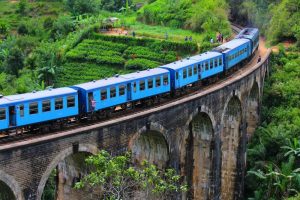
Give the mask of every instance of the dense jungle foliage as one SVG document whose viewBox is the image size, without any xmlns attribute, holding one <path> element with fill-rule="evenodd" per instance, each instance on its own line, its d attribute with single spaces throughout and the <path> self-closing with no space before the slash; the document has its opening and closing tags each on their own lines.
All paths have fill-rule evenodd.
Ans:
<svg viewBox="0 0 300 200">
<path fill-rule="evenodd" d="M 140 10 L 138 12 L 140 20 L 146 23 L 151 24 L 162 24 L 173 27 L 180 28 L 185 28 L 190 29 L 194 31 L 201 32 L 206 31 L 210 36 L 214 36 L 216 32 L 221 32 L 225 35 L 230 35 L 230 29 L 229 22 L 227 18 L 228 12 L 228 4 L 223 0 L 217 0 L 213 1 L 209 0 L 201 0 L 196 1 L 188 0 L 176 0 L 172 1 L 166 0 L 157 0 L 145 6 Z"/>
<path fill-rule="evenodd" d="M 284 40 L 290 40 L 294 42 L 297 41 L 298 48 L 300 45 L 300 0 L 228 0 L 231 8 L 231 16 L 232 20 L 244 25 L 250 25 L 259 27 L 261 31 L 273 45 Z"/>
<path fill-rule="evenodd" d="M 249 142 L 247 153 L 247 162 L 248 170 L 246 178 L 246 197 L 249 199 L 292 199 L 300 199 L 300 128 L 299 96 L 300 58 L 299 54 L 300 46 L 300 1 L 296 0 L 278 0 L 274 1 L 264 0 L 230 0 L 229 4 L 231 8 L 231 18 L 238 23 L 250 26 L 257 26 L 266 37 L 269 44 L 276 44 L 283 41 L 288 46 L 281 46 L 278 54 L 272 54 L 270 76 L 266 81 L 266 85 L 264 91 L 261 125 L 256 131 L 254 136 Z"/>
<path fill-rule="evenodd" d="M 247 151 L 248 171 L 246 179 L 246 188 L 247 196 L 253 199 L 282 199 L 297 195 L 300 190 L 300 116 L 299 101 L 300 95 L 299 91 L 300 83 L 299 79 L 300 75 L 300 55 L 297 53 L 291 53 L 285 54 L 281 47 L 279 54 L 272 55 L 271 62 L 271 74 L 267 81 L 264 89 L 264 93 L 262 113 L 262 125 L 256 131 L 253 138 L 251 138 Z"/>
</svg>

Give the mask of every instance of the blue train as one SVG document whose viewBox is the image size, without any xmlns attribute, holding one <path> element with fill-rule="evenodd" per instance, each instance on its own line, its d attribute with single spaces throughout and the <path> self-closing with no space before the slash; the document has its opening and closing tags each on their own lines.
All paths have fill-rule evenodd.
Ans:
<svg viewBox="0 0 300 200">
<path fill-rule="evenodd" d="M 255 28 L 245 28 L 234 39 L 215 48 L 211 51 L 190 57 L 156 68 L 124 75 L 117 75 L 113 77 L 67 87 L 10 96 L 0 96 L 0 132 L 6 132 L 11 129 L 26 129 L 38 127 L 51 127 L 55 124 L 59 123 L 63 123 L 72 118 L 82 119 L 84 117 L 96 114 L 96 116 L 108 115 L 117 109 L 126 109 L 129 105 L 134 106 L 140 103 L 159 101 L 161 96 L 165 95 L 174 94 L 178 91 L 185 90 L 186 87 L 230 70 L 232 68 L 250 59 L 258 48 L 259 42 L 259 30 Z"/>
</svg>

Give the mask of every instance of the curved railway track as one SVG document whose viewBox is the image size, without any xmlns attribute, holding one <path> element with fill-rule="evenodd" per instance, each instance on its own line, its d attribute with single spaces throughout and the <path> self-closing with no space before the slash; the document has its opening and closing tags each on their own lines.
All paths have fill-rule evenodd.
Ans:
<svg viewBox="0 0 300 200">
<path fill-rule="evenodd" d="M 174 99 L 168 98 L 164 98 L 160 103 L 156 105 L 152 105 L 151 107 L 138 107 L 133 110 L 128 110 L 120 112 L 113 113 L 110 118 L 104 120 L 91 122 L 91 121 L 80 123 L 71 123 L 62 129 L 61 130 L 49 133 L 45 133 L 45 134 L 33 132 L 9 136 L 0 138 L 0 150 L 4 149 L 7 147 L 13 147 L 15 143 L 21 143 L 25 144 L 27 141 L 31 140 L 36 139 L 37 142 L 43 140 L 53 139 L 57 135 L 63 135 L 64 132 L 77 132 L 92 129 L 96 126 L 101 125 L 105 126 L 106 125 L 111 123 L 109 122 L 115 121 L 121 118 L 125 118 L 130 115 L 138 116 L 144 113 L 147 114 L 151 111 L 153 112 L 159 111 L 163 107 L 169 104 L 170 106 L 175 105 L 189 97 L 196 96 L 200 93 L 211 90 L 218 87 L 223 87 L 228 81 L 236 76 L 238 76 L 247 70 L 255 65 L 258 55 L 257 53 L 248 64 L 242 68 L 236 71 L 230 75 L 222 79 L 221 79 L 214 83 L 206 86 L 196 87 L 190 88 L 188 92 L 184 95 Z M 231 24 L 232 29 L 234 33 L 237 33 L 243 28 L 235 24 Z"/>
</svg>

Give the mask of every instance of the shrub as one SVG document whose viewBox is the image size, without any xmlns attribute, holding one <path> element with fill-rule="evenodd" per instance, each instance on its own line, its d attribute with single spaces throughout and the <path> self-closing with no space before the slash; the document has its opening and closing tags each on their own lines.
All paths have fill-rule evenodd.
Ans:
<svg viewBox="0 0 300 200">
<path fill-rule="evenodd" d="M 17 12 L 21 14 L 22 15 L 24 15 L 26 11 L 26 9 L 28 5 L 27 4 L 27 0 L 22 0 L 18 3 L 18 7 Z"/>
<path fill-rule="evenodd" d="M 52 31 L 51 32 L 51 37 L 54 39 L 59 39 L 71 32 L 73 31 L 75 27 L 72 18 L 69 16 L 61 16 L 54 22 Z"/>
<path fill-rule="evenodd" d="M 79 45 L 85 45 L 94 46 L 98 48 L 102 48 L 103 50 L 108 49 L 106 50 L 111 50 L 115 51 L 122 52 L 129 47 L 125 44 L 122 44 L 114 42 L 107 41 L 101 40 L 92 40 L 86 39 Z"/>
<path fill-rule="evenodd" d="M 24 35 L 29 33 L 28 29 L 25 24 L 21 24 L 19 25 L 17 30 L 18 34 L 23 35 Z"/>
<path fill-rule="evenodd" d="M 132 47 L 129 47 L 124 53 L 125 58 L 133 58 L 131 57 L 140 58 L 146 58 L 144 59 L 152 60 L 164 63 L 171 62 L 175 60 L 176 60 L 175 52 L 168 52 L 164 53 L 159 51 L 154 52 L 154 51 L 146 47 L 136 46 Z M 169 56 L 166 58 L 167 54 Z"/>
<path fill-rule="evenodd" d="M 4 34 L 4 35 L 8 33 L 9 29 L 9 24 L 5 22 L 0 22 L 0 34 Z"/>
<path fill-rule="evenodd" d="M 58 87 L 67 86 L 94 80 L 98 80 L 106 77 L 110 77 L 114 75 L 115 74 L 123 74 L 131 72 L 131 71 L 126 70 L 126 71 L 120 68 L 110 66 L 101 64 L 102 65 L 100 65 L 93 63 L 85 63 L 69 62 L 71 63 L 66 63 L 63 67 L 63 71 L 59 74 L 56 80 L 56 84 L 54 84 Z"/>
<path fill-rule="evenodd" d="M 148 60 L 146 59 L 138 58 L 136 59 L 132 59 L 128 60 L 125 64 L 125 68 L 127 69 L 134 70 L 145 70 L 145 69 L 158 67 L 160 64 L 160 63 L 153 61 Z"/>
<path fill-rule="evenodd" d="M 204 52 L 211 50 L 215 47 L 219 46 L 221 44 L 217 43 L 213 43 L 213 44 L 209 42 L 202 42 L 200 46 L 200 51 L 201 53 Z"/>
<path fill-rule="evenodd" d="M 43 25 L 44 29 L 48 29 L 46 30 L 52 29 L 54 21 L 52 18 L 48 17 L 44 20 Z"/>
<path fill-rule="evenodd" d="M 176 51 L 182 54 L 191 54 L 197 51 L 198 49 L 197 43 L 193 42 L 180 42 L 162 41 L 153 39 L 145 38 L 136 38 L 120 36 L 108 36 L 94 33 L 93 36 L 94 39 L 100 39 L 102 40 L 114 42 L 126 44 L 130 46 L 146 46 L 155 51 Z"/>
</svg>

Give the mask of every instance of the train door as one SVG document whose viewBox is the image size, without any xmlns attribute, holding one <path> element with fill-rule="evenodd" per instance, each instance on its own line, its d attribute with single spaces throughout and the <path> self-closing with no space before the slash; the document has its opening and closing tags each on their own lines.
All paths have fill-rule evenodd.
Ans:
<svg viewBox="0 0 300 200">
<path fill-rule="evenodd" d="M 16 126 L 16 115 L 15 106 L 10 106 L 9 109 L 9 125 L 12 126 Z"/>
<path fill-rule="evenodd" d="M 128 83 L 127 86 L 127 100 L 129 100 L 129 102 L 132 98 L 131 94 L 132 96 L 131 91 L 131 83 Z"/>
<path fill-rule="evenodd" d="M 202 71 L 201 66 L 203 64 L 199 63 L 197 64 L 198 76 L 198 80 L 201 80 L 201 75 Z"/>
<path fill-rule="evenodd" d="M 93 92 L 89 92 L 88 95 L 88 104 L 87 102 L 88 107 L 88 111 L 93 111 L 95 107 L 94 102 L 95 101 L 94 98 Z"/>
<path fill-rule="evenodd" d="M 180 87 L 180 79 L 182 75 L 181 76 L 180 70 L 179 70 L 175 72 L 175 80 L 174 89 L 176 89 L 176 85 L 178 87 Z"/>
</svg>

